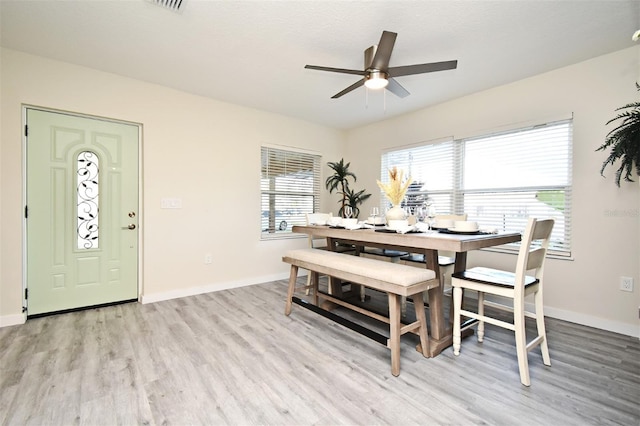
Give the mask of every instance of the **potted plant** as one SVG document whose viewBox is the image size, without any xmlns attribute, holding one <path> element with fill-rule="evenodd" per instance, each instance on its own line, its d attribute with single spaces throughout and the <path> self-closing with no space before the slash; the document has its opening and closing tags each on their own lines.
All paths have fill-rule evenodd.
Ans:
<svg viewBox="0 0 640 426">
<path fill-rule="evenodd" d="M 640 176 L 640 102 L 634 102 L 616 109 L 616 111 L 626 110 L 620 113 L 614 118 L 608 121 L 606 125 L 618 120 L 622 120 L 615 128 L 608 133 L 605 142 L 595 151 L 601 151 L 606 149 L 610 149 L 609 155 L 602 165 L 600 173 L 604 176 L 604 171 L 606 167 L 620 161 L 620 165 L 616 172 L 615 181 L 619 188 L 622 175 L 626 181 L 633 182 L 632 175 L 635 168 L 635 174 Z M 640 85 L 636 84 L 636 88 L 640 91 Z"/>
<path fill-rule="evenodd" d="M 365 194 L 365 190 L 356 192 L 349 187 L 349 179 L 352 178 L 355 183 L 357 179 L 355 174 L 349 170 L 350 163 L 345 163 L 343 158 L 338 162 L 328 162 L 327 165 L 335 172 L 325 180 L 325 185 L 329 192 L 337 191 L 341 195 L 340 206 L 338 213 L 340 217 L 344 217 L 344 210 L 347 205 L 351 206 L 354 218 L 358 218 L 359 210 L 358 205 L 362 204 L 362 202 L 369 198 L 371 194 Z"/>
<path fill-rule="evenodd" d="M 370 194 L 366 194 L 364 189 L 356 192 L 356 191 L 351 189 L 347 187 L 346 190 L 347 203 L 352 207 L 353 217 L 357 218 L 359 216 L 360 210 L 358 206 L 360 205 L 372 195 Z"/>
</svg>

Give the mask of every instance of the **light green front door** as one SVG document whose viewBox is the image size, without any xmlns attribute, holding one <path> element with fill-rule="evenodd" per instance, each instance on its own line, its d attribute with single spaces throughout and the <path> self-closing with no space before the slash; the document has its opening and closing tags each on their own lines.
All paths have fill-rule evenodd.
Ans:
<svg viewBox="0 0 640 426">
<path fill-rule="evenodd" d="M 136 299 L 138 295 L 138 126 L 27 108 L 27 207 L 27 314 L 33 315 Z"/>
</svg>

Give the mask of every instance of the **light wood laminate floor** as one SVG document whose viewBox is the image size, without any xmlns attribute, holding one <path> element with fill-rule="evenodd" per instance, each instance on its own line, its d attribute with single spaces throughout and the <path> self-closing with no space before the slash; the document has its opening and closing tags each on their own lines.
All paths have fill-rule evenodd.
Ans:
<svg viewBox="0 0 640 426">
<path fill-rule="evenodd" d="M 463 340 L 460 357 L 454 357 L 451 348 L 431 360 L 415 352 L 416 336 L 403 336 L 400 377 L 390 375 L 390 354 L 386 348 L 295 304 L 290 318 L 283 314 L 287 282 L 280 281 L 145 305 L 135 303 L 29 320 L 24 325 L 0 328 L 0 423 L 10 425 L 175 425 L 260 424 L 279 425 L 336 424 L 449 425 L 636 425 L 640 424 L 640 340 L 548 318 L 547 323 L 552 367 L 543 366 L 538 348 L 529 354 L 532 384 L 529 389 L 520 384 L 512 333 L 487 324 L 485 343 L 477 343 L 474 336 Z"/>
</svg>

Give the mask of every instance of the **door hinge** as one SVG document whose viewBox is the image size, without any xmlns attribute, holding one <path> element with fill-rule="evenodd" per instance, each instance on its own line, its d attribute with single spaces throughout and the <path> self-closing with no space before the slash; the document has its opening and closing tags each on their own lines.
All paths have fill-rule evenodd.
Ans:
<svg viewBox="0 0 640 426">
<path fill-rule="evenodd" d="M 25 294 L 24 299 L 27 300 L 28 298 L 28 288 L 25 289 Z"/>
<path fill-rule="evenodd" d="M 22 310 L 22 314 L 23 313 L 27 311 L 27 307 L 25 306 L 23 306 Z"/>
<path fill-rule="evenodd" d="M 28 125 L 25 125 L 25 137 L 28 137 Z"/>
<path fill-rule="evenodd" d="M 24 217 L 27 218 L 28 218 L 28 206 L 25 206 Z"/>
</svg>

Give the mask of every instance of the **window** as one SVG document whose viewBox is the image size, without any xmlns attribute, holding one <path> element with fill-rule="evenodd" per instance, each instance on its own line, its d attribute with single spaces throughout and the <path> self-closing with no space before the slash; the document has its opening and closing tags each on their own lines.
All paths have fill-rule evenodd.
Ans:
<svg viewBox="0 0 640 426">
<path fill-rule="evenodd" d="M 436 141 L 423 145 L 409 147 L 383 154 L 381 164 L 381 181 L 388 182 L 388 170 L 395 166 L 405 171 L 405 176 L 411 176 L 413 180 L 407 191 L 403 206 L 408 206 L 413 209 L 423 204 L 428 199 L 438 206 L 452 206 L 455 185 L 454 144 L 452 139 L 444 141 Z M 391 206 L 382 194 L 383 205 L 381 211 Z"/>
<path fill-rule="evenodd" d="M 468 220 L 477 221 L 484 227 L 493 228 L 502 231 L 523 231 L 528 217 L 553 218 L 555 222 L 550 249 L 555 254 L 570 255 L 571 245 L 571 206 L 572 120 L 562 120 L 541 125 L 471 138 L 425 144 L 383 153 L 381 177 L 386 178 L 388 168 L 395 165 L 408 171 L 415 181 L 407 195 L 405 204 L 412 206 L 420 205 L 428 196 L 440 213 L 468 213 Z"/>
<path fill-rule="evenodd" d="M 77 249 L 95 249 L 99 248 L 99 160 L 95 153 L 88 151 L 79 152 L 77 159 L 76 175 L 77 173 L 77 209 L 76 222 L 77 234 Z"/>
<path fill-rule="evenodd" d="M 320 168 L 321 156 L 294 150 L 269 147 L 262 146 L 261 151 L 261 226 L 263 239 L 291 236 L 292 225 L 304 225 L 306 221 L 306 213 L 313 213 L 319 209 L 320 189 Z"/>
</svg>

